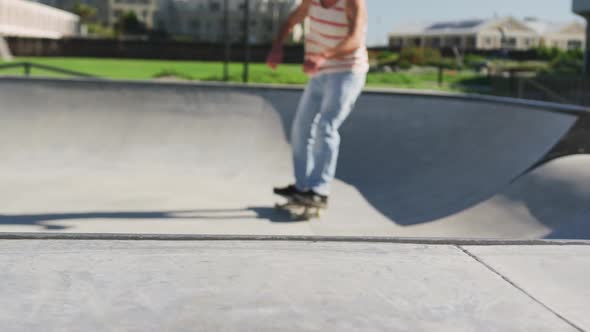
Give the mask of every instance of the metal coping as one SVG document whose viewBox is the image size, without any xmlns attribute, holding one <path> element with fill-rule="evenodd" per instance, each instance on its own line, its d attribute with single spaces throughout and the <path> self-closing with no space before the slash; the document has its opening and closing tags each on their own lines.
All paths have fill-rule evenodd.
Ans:
<svg viewBox="0 0 590 332">
<path fill-rule="evenodd" d="M 213 88 L 229 88 L 246 91 L 259 90 L 267 91 L 271 90 L 276 91 L 302 91 L 303 85 L 283 85 L 248 83 L 250 84 L 217 82 L 166 82 L 146 80 L 113 80 L 90 78 L 66 78 L 62 79 L 50 78 L 29 78 L 10 76 L 0 77 L 0 82 L 16 82 L 20 83 L 31 82 L 49 83 L 56 84 L 62 83 L 91 84 L 111 85 L 116 86 L 125 85 L 135 87 L 155 87 L 172 88 L 176 87 Z M 411 97 L 435 98 L 474 102 L 481 102 L 510 105 L 520 107 L 539 109 L 546 111 L 576 115 L 580 115 L 590 113 L 590 108 L 581 106 L 542 101 L 519 99 L 508 97 L 503 97 L 475 94 L 469 94 L 422 90 L 417 90 L 386 88 L 366 88 L 363 93 L 374 95 L 391 95 Z"/>
<path fill-rule="evenodd" d="M 136 234 L 114 233 L 0 233 L 0 240 L 53 240 L 86 241 L 90 240 L 101 241 L 163 241 L 205 242 L 210 241 L 229 242 L 233 241 L 252 242 L 308 242 L 329 243 L 333 242 L 350 243 L 378 243 L 401 244 L 436 245 L 473 246 L 570 246 L 574 245 L 581 246 L 590 246 L 590 240 L 555 240 L 533 239 L 476 239 L 454 238 L 424 238 L 345 236 L 307 236 L 257 235 L 194 235 L 172 234 Z"/>
</svg>

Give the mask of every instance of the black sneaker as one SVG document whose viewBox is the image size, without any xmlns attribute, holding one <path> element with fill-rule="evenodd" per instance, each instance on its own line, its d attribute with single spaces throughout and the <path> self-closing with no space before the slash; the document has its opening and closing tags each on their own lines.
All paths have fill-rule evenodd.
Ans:
<svg viewBox="0 0 590 332">
<path fill-rule="evenodd" d="M 282 188 L 274 188 L 274 190 L 273 190 L 275 194 L 286 198 L 295 198 L 295 196 L 302 193 L 295 185 L 289 185 L 289 186 Z"/>
<path fill-rule="evenodd" d="M 305 204 L 306 204 L 319 208 L 326 208 L 328 204 L 328 196 L 318 194 L 312 190 L 310 190 L 305 192 L 297 194 L 296 197 L 297 199 Z"/>
</svg>

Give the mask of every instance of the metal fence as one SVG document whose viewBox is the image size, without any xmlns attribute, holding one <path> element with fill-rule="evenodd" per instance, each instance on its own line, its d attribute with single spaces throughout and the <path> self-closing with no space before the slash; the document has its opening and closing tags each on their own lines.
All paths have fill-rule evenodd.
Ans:
<svg viewBox="0 0 590 332">
<path fill-rule="evenodd" d="M 492 93 L 495 95 L 512 97 L 526 99 L 546 101 L 586 106 L 590 106 L 590 78 L 582 77 L 560 77 L 548 76 L 526 77 L 515 75 L 510 75 L 507 77 L 494 77 L 491 79 Z"/>
<path fill-rule="evenodd" d="M 22 68 L 24 76 L 30 77 L 32 69 L 38 69 L 55 73 L 63 75 L 70 76 L 87 78 L 100 79 L 93 75 L 76 71 L 50 66 L 39 64 L 27 62 L 17 62 L 15 63 L 0 64 L 0 71 L 8 69 L 18 68 Z"/>
</svg>

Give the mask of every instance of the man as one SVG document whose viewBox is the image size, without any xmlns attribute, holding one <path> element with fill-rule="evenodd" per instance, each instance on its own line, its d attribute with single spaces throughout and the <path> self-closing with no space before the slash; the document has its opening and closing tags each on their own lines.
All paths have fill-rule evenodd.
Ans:
<svg viewBox="0 0 590 332">
<path fill-rule="evenodd" d="M 302 2 L 290 15 L 280 32 L 267 59 L 267 65 L 274 69 L 281 63 L 283 58 L 282 45 L 294 26 L 309 16 L 310 30 L 305 39 L 305 59 L 302 70 L 310 76 L 310 80 L 301 98 L 293 124 L 291 136 L 295 178 L 295 184 L 282 188 L 275 188 L 274 193 L 289 198 L 293 198 L 318 207 L 327 207 L 330 185 L 335 176 L 340 140 L 338 129 L 350 113 L 364 86 L 369 66 L 366 45 L 367 13 L 365 0 L 301 0 Z"/>
</svg>

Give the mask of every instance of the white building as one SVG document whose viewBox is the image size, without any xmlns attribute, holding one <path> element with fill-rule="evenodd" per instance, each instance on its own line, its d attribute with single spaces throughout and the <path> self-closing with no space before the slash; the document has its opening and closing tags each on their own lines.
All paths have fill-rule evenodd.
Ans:
<svg viewBox="0 0 590 332">
<path fill-rule="evenodd" d="M 114 26 L 121 16 L 129 12 L 135 13 L 136 17 L 149 28 L 154 27 L 154 17 L 157 10 L 158 0 L 34 0 L 40 3 L 53 7 L 65 10 L 72 10 L 77 3 L 82 3 L 97 9 L 95 20 L 109 26 Z"/>
<path fill-rule="evenodd" d="M 79 17 L 71 13 L 38 3 L 24 0 L 0 0 L 0 35 L 8 36 L 27 37 L 57 39 L 68 36 L 76 35 L 78 32 Z"/>
<path fill-rule="evenodd" d="M 534 18 L 526 18 L 524 21 L 526 25 L 534 30 L 540 37 L 540 46 L 550 47 L 554 47 L 562 49 L 580 49 L 584 47 L 585 43 L 585 26 L 583 23 L 576 21 L 564 23 L 545 21 Z"/>
<path fill-rule="evenodd" d="M 571 48 L 580 48 L 584 46 L 584 26 L 580 23 L 575 22 L 568 24 L 557 25 L 536 20 L 521 21 L 511 17 L 483 19 L 405 25 L 398 27 L 390 35 L 390 46 L 398 48 L 400 47 L 413 46 L 439 48 L 449 48 L 456 47 L 462 50 L 490 50 L 499 49 L 528 50 L 541 45 L 556 46 L 564 49 Z"/>
<path fill-rule="evenodd" d="M 224 40 L 224 0 L 160 0 L 159 8 L 156 25 L 174 35 L 188 36 L 200 41 L 211 42 L 220 42 Z M 299 0 L 250 0 L 250 42 L 255 43 L 268 43 L 273 39 L 282 23 Z M 229 35 L 233 43 L 243 40 L 244 28 L 244 0 L 228 0 L 229 6 Z M 301 36 L 301 28 L 297 31 Z"/>
</svg>

